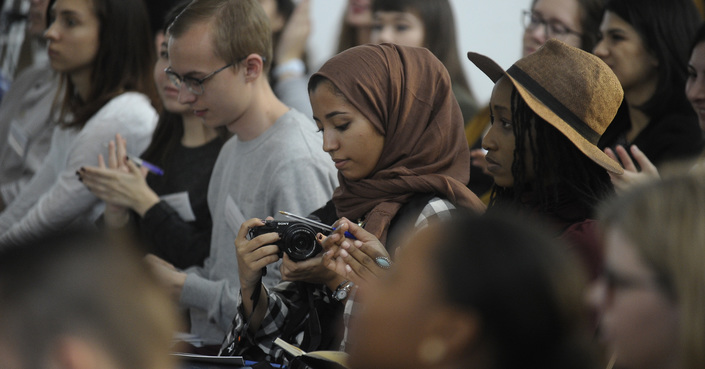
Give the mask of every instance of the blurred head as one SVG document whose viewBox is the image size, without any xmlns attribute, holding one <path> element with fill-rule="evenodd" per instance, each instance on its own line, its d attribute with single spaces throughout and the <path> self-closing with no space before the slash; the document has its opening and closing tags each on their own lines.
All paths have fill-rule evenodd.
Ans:
<svg viewBox="0 0 705 369">
<path fill-rule="evenodd" d="M 151 277 L 130 245 L 96 235 L 78 234 L 65 234 L 16 247 L 3 253 L 0 259 L 0 354 L 0 367 L 7 369 L 74 368 L 111 368 L 120 369 L 143 368 L 168 369 L 175 367 L 168 355 L 174 332 L 177 328 L 175 309 L 167 296 Z"/>
<path fill-rule="evenodd" d="M 372 22 L 372 12 L 371 8 L 372 4 L 372 0 L 348 0 L 348 6 L 347 6 L 344 18 L 344 23 L 352 27 L 369 27 Z"/>
<path fill-rule="evenodd" d="M 609 354 L 616 355 L 616 368 L 701 368 L 705 366 L 705 304 L 705 267 L 701 261 L 705 258 L 705 234 L 702 229 L 705 222 L 705 173 L 699 172 L 679 175 L 636 188 L 624 195 L 604 204 L 599 216 L 604 230 L 604 240 L 606 249 L 604 274 L 591 288 L 589 299 L 601 315 L 600 332 Z"/>
<path fill-rule="evenodd" d="M 535 51 L 549 39 L 554 38 L 573 46 L 591 52 L 598 38 L 598 28 L 602 17 L 604 0 L 533 0 L 531 9 L 523 14 L 523 22 L 525 29 L 523 36 L 523 56 L 527 56 Z"/>
<path fill-rule="evenodd" d="M 349 48 L 370 42 L 369 37 L 369 32 L 372 25 L 372 12 L 371 8 L 372 0 L 348 0 L 348 6 L 347 6 L 341 22 L 341 29 L 338 40 L 338 46 L 337 53 L 341 52 Z"/>
<path fill-rule="evenodd" d="M 430 50 L 442 61 L 449 56 L 450 49 L 457 52 L 454 16 L 449 1 L 445 0 L 375 0 L 372 6 L 373 14 L 373 20 L 372 43 L 389 42 L 408 46 L 425 47 Z"/>
<path fill-rule="evenodd" d="M 172 113 L 181 114 L 192 112 L 189 106 L 178 101 L 179 94 L 179 90 L 170 80 L 164 71 L 169 65 L 168 40 L 165 34 L 161 33 L 156 35 L 155 39 L 155 43 L 157 50 L 157 60 L 154 66 L 154 79 L 160 99 L 165 110 Z"/>
<path fill-rule="evenodd" d="M 32 0 L 28 3 L 30 4 L 27 21 L 27 35 L 31 37 L 38 38 L 42 36 L 47 27 L 47 12 L 49 4 L 49 0 Z"/>
<path fill-rule="evenodd" d="M 426 46 L 425 38 L 426 28 L 420 16 L 414 12 L 396 11 L 374 11 L 371 39 L 371 43 L 393 43 L 407 46 L 422 47 Z"/>
<path fill-rule="evenodd" d="M 157 61 L 154 66 L 154 80 L 163 108 L 147 149 L 141 154 L 142 158 L 158 165 L 163 165 L 171 160 L 173 151 L 181 142 L 185 132 L 184 127 L 185 123 L 184 118 L 189 119 L 194 118 L 192 109 L 188 105 L 178 102 L 179 90 L 176 86 L 168 77 L 165 71 L 169 64 L 168 43 L 168 35 L 164 32 L 181 11 L 189 4 L 191 0 L 179 0 L 173 8 L 169 9 L 163 20 L 159 30 L 155 35 L 155 42 L 158 53 Z"/>
<path fill-rule="evenodd" d="M 73 114 L 73 120 L 65 124 L 80 127 L 108 101 L 120 93 L 127 91 L 136 91 L 144 93 L 158 105 L 152 77 L 152 70 L 154 63 L 154 45 L 150 35 L 150 26 L 143 0 L 57 0 L 51 10 L 53 21 L 44 35 L 48 41 L 48 51 L 52 68 L 63 74 L 66 82 L 66 89 L 62 112 L 62 122 L 69 112 Z M 88 95 L 77 99 L 74 80 L 90 80 Z"/>
<path fill-rule="evenodd" d="M 600 27 L 601 39 L 593 51 L 610 66 L 619 79 L 627 96 L 632 100 L 627 102 L 639 108 L 651 118 L 656 118 L 669 111 L 687 111 L 688 105 L 685 95 L 685 84 L 687 76 L 687 65 L 690 42 L 700 22 L 700 16 L 692 0 L 675 0 L 671 1 L 653 0 L 609 0 L 606 4 L 606 11 Z"/>
<path fill-rule="evenodd" d="M 690 58 L 688 62 L 688 77 L 686 81 L 686 95 L 698 117 L 701 129 L 705 132 L 705 24 L 698 29 L 698 30 L 693 40 L 690 54 Z"/>
<path fill-rule="evenodd" d="M 294 10 L 295 6 L 293 0 L 259 0 L 270 22 L 270 27 L 275 39 L 276 40 L 283 29 Z"/>
<path fill-rule="evenodd" d="M 350 328 L 351 368 L 436 368 L 465 367 L 498 368 L 553 367 L 589 367 L 591 360 L 585 344 L 588 336 L 584 330 L 586 316 L 581 296 L 584 283 L 578 267 L 562 245 L 540 231 L 540 227 L 532 227 L 507 215 L 496 214 L 480 217 L 457 213 L 450 221 L 430 226 L 407 240 L 390 275 L 365 292 L 365 308 Z"/>
<path fill-rule="evenodd" d="M 179 101 L 190 105 L 195 114 L 203 119 L 205 124 L 212 128 L 226 126 L 233 132 L 240 118 L 251 104 L 253 89 L 263 84 L 271 64 L 272 54 L 271 33 L 268 19 L 262 7 L 257 0 L 197 0 L 189 4 L 186 8 L 176 19 L 168 30 L 171 37 L 169 42 L 170 72 L 181 83 Z"/>
<path fill-rule="evenodd" d="M 453 10 L 448 0 L 375 0 L 372 5 L 373 19 L 371 38 L 371 43 L 393 43 L 401 45 L 428 48 L 447 68 L 454 86 L 464 89 L 471 97 L 472 94 L 458 56 L 457 41 Z"/>
<path fill-rule="evenodd" d="M 158 93 L 164 108 L 167 112 L 178 114 L 192 113 L 188 105 L 182 104 L 178 101 L 179 90 L 170 80 L 164 71 L 169 65 L 168 42 L 168 36 L 165 32 L 168 27 L 174 20 L 179 13 L 187 6 L 190 1 L 189 0 L 178 1 L 176 6 L 169 10 L 164 19 L 162 27 L 155 37 L 155 44 L 157 52 L 157 59 L 154 66 L 154 78 Z"/>
</svg>

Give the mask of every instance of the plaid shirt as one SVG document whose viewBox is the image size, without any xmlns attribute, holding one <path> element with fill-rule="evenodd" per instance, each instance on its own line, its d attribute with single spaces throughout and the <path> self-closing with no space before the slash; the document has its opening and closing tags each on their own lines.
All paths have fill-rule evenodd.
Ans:
<svg viewBox="0 0 705 369">
<path fill-rule="evenodd" d="M 243 335 L 244 341 L 240 343 L 238 349 L 232 354 L 241 355 L 247 351 L 251 353 L 252 347 L 257 347 L 264 355 L 264 360 L 271 362 L 281 362 L 285 361 L 283 349 L 273 343 L 276 338 L 281 336 L 288 319 L 296 309 L 308 309 L 308 304 L 307 296 L 302 296 L 301 282 L 283 282 L 270 289 L 263 289 L 263 293 L 267 293 L 269 300 L 267 311 L 259 329 L 254 335 L 250 331 Z M 414 225 L 415 231 L 427 227 L 429 223 L 450 218 L 455 205 L 444 199 L 433 197 L 422 210 Z M 347 346 L 347 327 L 350 319 L 360 307 L 360 303 L 355 301 L 355 287 L 346 302 L 343 313 L 343 321 L 345 329 L 339 348 L 343 352 Z M 238 313 L 234 320 L 224 343 L 224 348 L 239 337 L 246 323 L 243 311 L 241 294 L 238 304 Z M 341 304 L 331 297 L 331 291 L 324 285 L 312 285 L 313 301 L 325 304 Z M 305 324 L 300 324 L 295 331 L 295 335 L 290 343 L 298 347 L 304 342 Z M 303 323 L 308 320 L 310 314 L 306 314 Z M 332 347 L 323 347 L 322 349 L 336 349 Z M 333 329 L 323 325 L 322 329 Z"/>
</svg>

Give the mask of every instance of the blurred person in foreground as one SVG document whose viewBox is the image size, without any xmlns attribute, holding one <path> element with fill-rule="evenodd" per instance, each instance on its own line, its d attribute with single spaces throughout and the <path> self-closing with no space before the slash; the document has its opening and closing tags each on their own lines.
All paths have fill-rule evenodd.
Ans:
<svg viewBox="0 0 705 369">
<path fill-rule="evenodd" d="M 571 255 L 549 235 L 539 231 L 541 227 L 514 218 L 505 213 L 482 216 L 456 215 L 449 221 L 430 226 L 407 240 L 405 249 L 389 275 L 367 291 L 365 306 L 357 320 L 351 321 L 350 354 L 350 368 L 595 368 L 595 361 L 590 345 L 581 293 L 584 287 L 584 278 Z"/>
<path fill-rule="evenodd" d="M 700 167 L 675 174 L 664 173 L 664 178 L 634 187 L 623 195 L 603 205 L 598 214 L 604 233 L 603 237 L 606 249 L 603 276 L 594 282 L 588 295 L 588 300 L 600 313 L 600 336 L 615 367 L 626 369 L 693 369 L 705 367 L 705 272 L 705 229 L 705 172 Z"/>
<path fill-rule="evenodd" d="M 167 369 L 176 368 L 169 354 L 173 333 L 177 327 L 174 309 L 168 298 L 155 283 L 128 244 L 115 237 L 111 240 L 92 234 L 67 233 L 42 239 L 33 243 L 4 250 L 0 257 L 0 366 L 4 369 L 45 368 L 86 369 L 90 368 L 131 369 L 136 368 Z"/>
</svg>

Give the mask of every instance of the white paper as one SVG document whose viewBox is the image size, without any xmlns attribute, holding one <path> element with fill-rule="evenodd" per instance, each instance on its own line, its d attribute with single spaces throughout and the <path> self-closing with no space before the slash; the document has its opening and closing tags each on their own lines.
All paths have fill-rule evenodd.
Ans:
<svg viewBox="0 0 705 369">
<path fill-rule="evenodd" d="M 160 196 L 160 199 L 164 201 L 172 207 L 179 215 L 183 220 L 187 222 L 191 222 L 196 220 L 195 214 L 194 214 L 191 206 L 189 197 L 188 192 L 184 191 L 184 192 L 177 193 Z"/>
</svg>

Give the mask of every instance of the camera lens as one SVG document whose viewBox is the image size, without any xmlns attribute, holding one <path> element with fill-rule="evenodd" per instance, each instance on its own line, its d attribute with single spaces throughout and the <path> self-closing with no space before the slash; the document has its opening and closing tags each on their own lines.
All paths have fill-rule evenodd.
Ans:
<svg viewBox="0 0 705 369">
<path fill-rule="evenodd" d="M 316 255 L 322 249 L 317 243 L 315 238 L 316 232 L 313 228 L 305 224 L 299 223 L 290 225 L 286 230 L 282 238 L 285 249 L 284 251 L 287 253 L 292 260 L 299 261 L 308 259 Z"/>
</svg>

